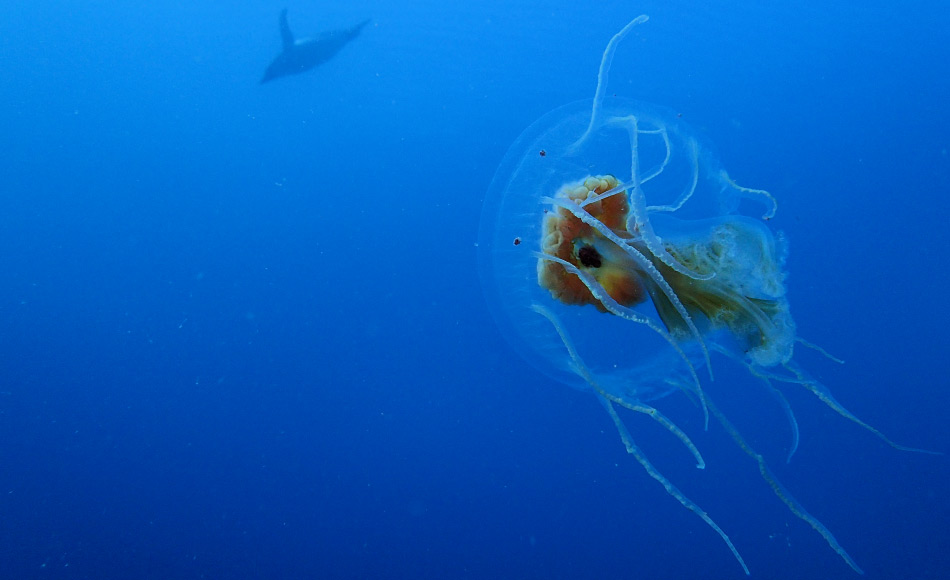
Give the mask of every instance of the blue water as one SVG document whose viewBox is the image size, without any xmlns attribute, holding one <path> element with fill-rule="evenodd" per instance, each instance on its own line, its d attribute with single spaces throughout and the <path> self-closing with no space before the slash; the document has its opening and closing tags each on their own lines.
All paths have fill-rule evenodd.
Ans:
<svg viewBox="0 0 950 580">
<path fill-rule="evenodd" d="M 257 81 L 280 46 L 277 3 L 84 2 L 42 0 L 5 6 L 0 21 L 0 578 L 128 579 L 249 578 L 741 578 L 744 574 L 716 534 L 666 494 L 628 455 L 595 397 L 554 383 L 522 361 L 494 326 L 480 290 L 475 247 L 483 196 L 509 144 L 535 119 L 563 103 L 592 96 L 601 53 L 610 36 L 640 12 L 651 16 L 618 50 L 609 92 L 671 107 L 715 146 L 723 163 L 742 184 L 769 189 L 780 201 L 775 224 L 790 238 L 789 294 L 800 333 L 847 361 L 840 367 L 813 355 L 802 361 L 849 409 L 900 443 L 948 452 L 947 265 L 950 261 L 950 84 L 946 2 L 830 4 L 822 2 L 600 2 L 595 10 L 576 2 L 290 2 L 290 25 L 299 36 L 373 19 L 359 38 L 318 69 L 261 86 Z M 801 449 L 789 465 L 783 462 L 790 435 L 780 408 L 737 388 L 727 412 L 801 502 L 825 524 L 871 578 L 945 578 L 950 572 L 949 458 L 900 452 L 833 412 L 804 390 L 786 389 L 802 428 Z M 709 465 L 699 472 L 677 441 L 650 421 L 631 418 L 631 430 L 659 467 L 728 532 L 756 578 L 858 578 L 824 541 L 774 497 L 752 463 L 715 424 L 705 433 L 697 410 L 675 395 L 657 405 L 677 408 Z"/>
</svg>

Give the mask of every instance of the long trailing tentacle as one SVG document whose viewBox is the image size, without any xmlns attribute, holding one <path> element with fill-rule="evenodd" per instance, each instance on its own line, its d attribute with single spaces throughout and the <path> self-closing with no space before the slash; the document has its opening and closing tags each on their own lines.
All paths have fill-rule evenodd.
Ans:
<svg viewBox="0 0 950 580">
<path fill-rule="evenodd" d="M 880 431 L 859 418 L 837 401 L 826 386 L 820 382 L 811 378 L 793 362 L 789 361 L 783 364 L 784 368 L 795 376 L 790 376 L 768 370 L 757 365 L 745 363 L 751 372 L 757 377 L 783 383 L 800 385 L 811 392 L 830 408 L 843 417 L 855 423 L 875 435 L 888 445 L 896 449 L 903 451 L 936 455 L 943 455 L 942 452 L 923 449 L 898 444 L 890 439 Z M 838 360 L 825 353 L 831 360 Z"/>
<path fill-rule="evenodd" d="M 796 375 L 796 379 L 774 375 L 772 377 L 785 382 L 789 382 L 802 385 L 813 393 L 823 402 L 842 416 L 865 428 L 880 438 L 890 446 L 898 450 L 936 455 L 944 455 L 940 452 L 911 447 L 898 444 L 889 439 L 878 430 L 858 418 L 839 403 L 832 395 L 829 389 L 819 382 L 807 377 L 804 372 L 791 363 L 787 363 L 786 368 Z M 830 360 L 839 364 L 844 364 L 843 360 L 832 355 L 820 346 L 799 337 L 795 340 L 806 347 L 816 351 Z"/>
<path fill-rule="evenodd" d="M 628 453 L 633 455 L 650 476 L 663 485 L 669 495 L 675 498 L 686 508 L 694 513 L 699 517 L 721 537 L 743 569 L 746 575 L 750 575 L 750 571 L 736 548 L 728 536 L 705 511 L 687 497 L 657 470 L 632 439 L 626 427 L 617 414 L 611 402 L 601 397 L 602 402 L 613 420 Z"/>
<path fill-rule="evenodd" d="M 901 445 L 891 440 L 880 431 L 865 422 L 856 416 L 837 401 L 826 386 L 816 380 L 810 378 L 791 361 L 783 366 L 795 375 L 796 379 L 772 373 L 772 376 L 778 380 L 801 385 L 813 393 L 825 404 L 840 415 L 859 425 L 874 434 L 890 446 L 897 450 L 935 455 L 943 455 L 942 452 L 928 450 Z"/>
<path fill-rule="evenodd" d="M 771 377 L 761 372 L 760 368 L 750 364 L 734 354 L 727 349 L 719 345 L 713 345 L 715 351 L 733 360 L 737 363 L 745 367 L 755 377 L 761 380 L 782 408 L 786 415 L 792 435 L 792 439 L 786 459 L 786 463 L 790 463 L 793 456 L 799 447 L 800 437 L 800 432 L 798 423 L 790 404 L 782 392 L 772 382 Z"/>
<path fill-rule="evenodd" d="M 661 484 L 670 495 L 699 517 L 722 538 L 747 575 L 751 574 L 748 567 L 729 537 L 701 507 L 687 497 L 674 485 L 656 469 L 635 442 L 613 406 L 615 402 L 627 408 L 646 413 L 659 421 L 684 442 L 700 463 L 696 466 L 703 467 L 704 463 L 697 449 L 681 430 L 651 407 L 641 404 L 627 403 L 608 393 L 599 385 L 574 347 L 571 339 L 554 314 L 543 306 L 535 304 L 533 310 L 548 319 L 558 333 L 572 361 L 574 370 L 593 388 L 613 421 L 628 453 L 634 457 L 651 477 Z"/>
<path fill-rule="evenodd" d="M 799 425 L 789 402 L 782 392 L 772 384 L 768 378 L 755 375 L 763 381 L 767 388 L 782 408 L 786 415 L 787 420 L 791 429 L 792 439 L 786 458 L 786 463 L 790 463 L 792 458 L 799 446 L 800 436 Z"/>
<path fill-rule="evenodd" d="M 574 371 L 582 378 L 602 397 L 627 409 L 644 414 L 655 420 L 679 439 L 693 455 L 697 463 L 697 468 L 705 469 L 705 462 L 698 449 L 684 431 L 657 409 L 640 401 L 632 402 L 628 401 L 622 397 L 607 392 L 594 377 L 575 348 L 573 342 L 554 314 L 546 308 L 534 303 L 531 308 L 537 313 L 545 317 L 554 327 L 557 332 L 571 359 Z"/>
<path fill-rule="evenodd" d="M 796 342 L 797 342 L 808 348 L 815 350 L 830 360 L 839 364 L 844 364 L 845 361 L 832 355 L 819 345 L 810 342 L 800 337 L 796 337 Z"/>
<path fill-rule="evenodd" d="M 696 468 L 700 469 L 705 469 L 705 462 L 698 449 L 682 429 L 664 415 L 657 409 L 641 402 L 633 403 L 627 401 L 621 397 L 617 397 L 605 392 L 599 394 L 611 402 L 619 405 L 632 411 L 644 414 L 653 419 L 669 431 L 681 441 L 694 456 L 697 462 Z"/>
<path fill-rule="evenodd" d="M 647 22 L 649 18 L 646 14 L 642 14 L 631 21 L 622 29 L 611 38 L 604 52 L 598 74 L 597 86 L 594 97 L 590 122 L 584 134 L 573 144 L 572 149 L 579 147 L 588 137 L 599 120 L 600 111 L 607 88 L 609 71 L 618 45 L 623 39 L 635 26 Z"/>
<path fill-rule="evenodd" d="M 766 481 L 780 500 L 787 505 L 792 513 L 807 523 L 821 535 L 835 552 L 854 570 L 860 574 L 865 574 L 862 570 L 838 542 L 832 533 L 816 518 L 809 513 L 790 493 L 778 480 L 767 465 L 763 457 L 754 450 L 744 439 L 738 431 L 710 400 L 710 409 L 713 414 L 742 450 L 756 461 L 762 478 Z"/>
</svg>

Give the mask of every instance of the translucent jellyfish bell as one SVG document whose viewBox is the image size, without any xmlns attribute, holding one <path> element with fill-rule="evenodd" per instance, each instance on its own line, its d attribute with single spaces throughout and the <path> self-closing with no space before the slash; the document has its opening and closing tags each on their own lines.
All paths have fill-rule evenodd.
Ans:
<svg viewBox="0 0 950 580">
<path fill-rule="evenodd" d="M 701 469 L 706 464 L 688 435 L 650 404 L 674 392 L 683 392 L 695 400 L 707 418 L 712 414 L 742 450 L 756 462 L 761 476 L 794 514 L 813 527 L 855 572 L 862 572 L 829 531 L 778 482 L 761 455 L 755 452 L 704 392 L 702 383 L 713 379 L 712 355 L 723 355 L 745 365 L 757 383 L 770 390 L 787 416 L 793 441 L 789 458 L 797 446 L 798 427 L 789 403 L 773 383 L 803 386 L 840 414 L 903 450 L 842 407 L 824 386 L 807 375 L 792 360 L 796 343 L 822 350 L 797 338 L 785 293 L 785 245 L 781 235 L 770 230 L 767 221 L 776 211 L 775 200 L 766 191 L 737 186 L 708 148 L 676 115 L 666 110 L 630 100 L 604 97 L 612 53 L 628 31 L 646 20 L 642 15 L 613 37 L 605 51 L 594 99 L 570 104 L 549 113 L 530 126 L 511 147 L 494 178 L 485 201 L 479 243 L 480 269 L 491 309 L 510 342 L 531 363 L 556 381 L 595 393 L 607 409 L 628 452 L 682 505 L 696 514 L 721 537 L 747 574 L 748 569 L 728 536 L 710 516 L 657 471 L 633 439 L 616 410 L 616 406 L 648 415 L 679 439 Z"/>
</svg>

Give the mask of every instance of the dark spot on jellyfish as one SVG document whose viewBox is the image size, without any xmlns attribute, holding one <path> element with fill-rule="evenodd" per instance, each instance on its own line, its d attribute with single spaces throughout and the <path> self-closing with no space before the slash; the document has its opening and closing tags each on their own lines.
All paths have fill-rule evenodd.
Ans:
<svg viewBox="0 0 950 580">
<path fill-rule="evenodd" d="M 539 153 L 539 154 L 541 157 L 545 157 L 546 155 L 546 150 L 542 149 L 541 149 Z"/>
<path fill-rule="evenodd" d="M 589 268 L 599 268 L 602 264 L 602 258 L 594 247 L 587 245 L 583 245 L 578 252 L 578 258 L 583 266 Z"/>
<path fill-rule="evenodd" d="M 522 241 L 520 237 L 515 237 L 513 241 L 513 245 L 517 246 L 521 244 L 521 240 Z"/>
<path fill-rule="evenodd" d="M 681 113 L 677 113 L 677 117 L 680 118 L 682 118 L 683 114 Z"/>
</svg>

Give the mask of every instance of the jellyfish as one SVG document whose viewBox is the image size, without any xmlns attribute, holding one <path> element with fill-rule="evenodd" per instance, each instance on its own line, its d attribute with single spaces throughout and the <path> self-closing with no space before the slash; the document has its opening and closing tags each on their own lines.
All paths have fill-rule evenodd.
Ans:
<svg viewBox="0 0 950 580">
<path fill-rule="evenodd" d="M 787 461 L 798 447 L 798 424 L 780 385 L 806 388 L 832 409 L 899 449 L 921 451 L 897 445 L 848 411 L 794 360 L 795 347 L 810 348 L 840 363 L 822 349 L 798 337 L 785 291 L 786 238 L 769 226 L 778 206 L 770 192 L 738 185 L 721 166 L 709 146 L 670 110 L 605 94 L 612 56 L 625 35 L 649 18 L 642 14 L 612 37 L 603 55 L 593 99 L 569 104 L 548 113 L 524 131 L 501 162 L 485 199 L 478 245 L 482 281 L 494 318 L 521 355 L 554 380 L 595 394 L 610 416 L 628 453 L 674 498 L 718 534 L 747 575 L 749 570 L 731 539 L 707 513 L 655 468 L 631 434 L 616 408 L 644 414 L 675 436 L 702 469 L 706 463 L 688 434 L 660 411 L 655 402 L 678 392 L 694 400 L 707 426 L 711 415 L 755 463 L 762 478 L 793 514 L 811 526 L 855 572 L 863 573 L 831 532 L 780 484 L 763 457 L 741 435 L 706 392 L 703 385 L 714 379 L 714 363 L 730 359 L 743 366 L 758 384 L 771 393 L 786 416 L 792 438 Z"/>
</svg>

